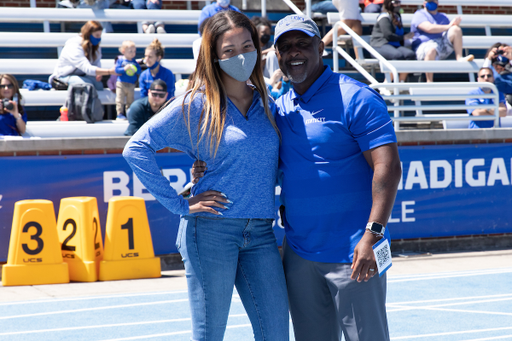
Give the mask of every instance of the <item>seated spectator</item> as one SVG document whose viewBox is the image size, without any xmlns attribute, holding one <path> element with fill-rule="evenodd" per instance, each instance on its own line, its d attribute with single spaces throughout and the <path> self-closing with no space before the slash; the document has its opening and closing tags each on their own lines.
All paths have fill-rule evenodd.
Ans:
<svg viewBox="0 0 512 341">
<path fill-rule="evenodd" d="M 264 78 L 267 84 L 270 85 L 270 79 L 274 72 L 279 69 L 278 61 L 272 41 L 270 41 L 272 27 L 270 21 L 264 18 L 257 16 L 251 17 L 251 22 L 254 24 L 258 31 L 259 37 L 260 47 L 262 51 L 262 65 Z"/>
<path fill-rule="evenodd" d="M 161 79 L 168 85 L 168 93 L 167 100 L 174 96 L 175 86 L 175 76 L 170 70 L 162 66 L 160 62 L 164 56 L 164 49 L 158 39 L 154 39 L 146 49 L 145 52 L 144 64 L 149 68 L 141 73 L 139 80 L 140 91 L 141 97 L 148 97 L 148 91 L 154 80 Z"/>
<path fill-rule="evenodd" d="M 404 35 L 404 30 L 400 13 L 400 0 L 385 0 L 383 4 L 385 10 L 377 17 L 377 21 L 373 29 L 371 37 L 370 44 L 375 50 L 385 58 L 389 60 L 416 60 L 416 55 L 412 50 L 403 46 L 405 39 L 410 39 L 415 34 L 411 33 Z M 405 81 L 408 73 L 402 73 L 400 76 L 400 81 Z"/>
<path fill-rule="evenodd" d="M 314 12 L 318 12 L 323 14 L 327 14 L 329 12 L 337 12 L 338 10 L 334 5 L 331 0 L 322 0 L 318 1 L 312 1 L 311 11 Z"/>
<path fill-rule="evenodd" d="M 137 9 L 160 10 L 162 7 L 162 0 L 132 0 L 130 8 Z M 166 34 L 165 28 L 165 24 L 162 22 L 155 22 L 143 21 L 142 26 L 143 32 L 148 34 L 155 33 Z"/>
<path fill-rule="evenodd" d="M 128 115 L 129 126 L 123 135 L 131 136 L 160 109 L 167 100 L 166 99 L 168 95 L 167 90 L 167 85 L 163 80 L 157 79 L 151 84 L 148 97 L 141 98 L 133 102 Z"/>
<path fill-rule="evenodd" d="M 358 0 L 333 0 L 333 4 L 338 10 L 340 14 L 340 20 L 344 23 L 350 28 L 358 35 L 362 35 L 362 17 L 360 13 L 359 2 Z M 333 39 L 333 28 L 321 39 L 327 47 L 332 41 Z M 338 31 L 338 35 L 344 34 L 346 32 L 340 27 Z M 357 50 L 355 50 L 356 56 L 357 58 Z"/>
<path fill-rule="evenodd" d="M 490 68 L 482 67 L 478 73 L 478 82 L 485 82 L 494 83 L 494 78 L 492 70 Z M 494 104 L 493 99 L 487 98 L 469 98 L 465 100 L 466 105 L 471 105 Z M 469 125 L 469 129 L 478 128 L 490 128 L 494 127 L 494 123 L 493 119 L 488 121 L 471 121 Z M 494 115 L 494 109 L 467 109 L 468 115 L 475 116 Z M 499 91 L 499 116 L 502 117 L 506 116 L 505 96 Z M 473 94 L 477 95 L 488 94 L 492 93 L 492 90 L 487 88 L 479 88 L 469 92 L 469 94 Z"/>
<path fill-rule="evenodd" d="M 212 16 L 221 11 L 230 10 L 241 12 L 237 7 L 230 5 L 230 0 L 217 0 L 216 3 L 211 4 L 204 7 L 201 12 L 200 15 L 198 23 L 198 33 L 200 33 L 200 29 L 199 29 L 203 20 Z"/>
<path fill-rule="evenodd" d="M 382 11 L 384 0 L 365 0 L 364 3 L 365 7 L 364 8 L 364 12 L 367 13 L 379 13 Z"/>
<path fill-rule="evenodd" d="M 81 34 L 73 38 L 67 40 L 62 50 L 53 73 L 49 78 L 49 82 L 51 85 L 54 78 L 68 84 L 86 83 L 93 84 L 97 90 L 103 90 L 103 85 L 101 81 L 102 76 L 115 74 L 114 68 L 110 69 L 101 68 L 101 49 L 100 45 L 103 26 L 98 21 L 89 21 L 81 27 Z"/>
<path fill-rule="evenodd" d="M 24 133 L 26 129 L 27 116 L 21 104 L 22 97 L 20 93 L 18 83 L 15 77 L 9 74 L 0 75 L 0 99 L 3 99 L 0 102 L 0 135 L 7 135 L 18 136 Z M 5 99 L 8 100 L 8 105 L 4 106 Z"/>
<path fill-rule="evenodd" d="M 444 13 L 438 12 L 438 0 L 424 0 L 424 9 L 418 10 L 414 13 L 411 24 L 411 32 L 415 33 L 412 43 L 412 47 L 416 54 L 418 60 L 435 60 L 446 59 L 454 50 L 457 61 L 471 61 L 475 58 L 472 54 L 462 58 L 462 31 L 459 25 L 462 19 L 458 16 L 450 22 L 448 18 Z M 427 82 L 433 82 L 433 73 L 426 73 L 426 78 Z"/>
<path fill-rule="evenodd" d="M 483 67 L 488 67 L 492 70 L 495 81 L 494 82 L 499 91 L 506 94 L 507 115 L 512 115 L 512 48 L 506 44 L 496 43 L 487 52 Z"/>
</svg>

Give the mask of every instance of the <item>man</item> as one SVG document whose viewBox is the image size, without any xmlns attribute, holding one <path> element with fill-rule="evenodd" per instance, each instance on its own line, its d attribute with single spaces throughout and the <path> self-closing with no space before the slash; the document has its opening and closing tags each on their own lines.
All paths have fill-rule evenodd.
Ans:
<svg viewBox="0 0 512 341">
<path fill-rule="evenodd" d="M 385 227 L 393 206 L 401 173 L 395 133 L 385 104 L 380 95 L 365 85 L 346 76 L 333 73 L 329 67 L 323 65 L 322 57 L 324 46 L 317 26 L 310 18 L 291 14 L 278 22 L 275 31 L 275 45 L 281 71 L 291 80 L 293 88 L 276 101 L 279 110 L 276 121 L 282 136 L 279 164 L 282 202 L 285 208 L 281 212 L 286 235 L 283 245 L 283 260 L 295 337 L 297 341 L 340 341 L 343 333 L 346 341 L 389 341 L 385 303 L 386 297 L 386 275 L 378 277 L 372 246 L 384 236 L 389 241 L 389 233 Z M 194 178 L 200 177 L 206 168 L 204 163 L 195 162 Z"/>
<path fill-rule="evenodd" d="M 490 68 L 482 67 L 478 73 L 478 82 L 485 82 L 494 83 L 494 79 L 493 72 Z M 466 101 L 466 105 L 471 105 L 494 104 L 494 100 L 490 98 L 468 98 Z M 494 127 L 494 120 L 487 121 L 471 121 L 469 125 L 469 129 L 478 128 L 490 128 Z M 494 115 L 494 109 L 467 109 L 468 114 L 471 116 L 475 116 Z M 503 94 L 499 91 L 499 116 L 504 118 L 507 114 L 507 109 L 505 103 L 505 98 Z M 468 93 L 477 95 L 488 94 L 492 93 L 492 90 L 488 88 L 478 88 Z"/>
<path fill-rule="evenodd" d="M 458 17 L 450 21 L 444 13 L 438 12 L 438 0 L 424 0 L 424 9 L 418 10 L 414 13 L 411 24 L 411 30 L 414 34 L 412 42 L 412 47 L 416 54 L 418 60 L 435 60 L 446 59 L 454 50 L 457 61 L 471 61 L 475 58 L 472 54 L 462 58 L 462 31 L 459 25 L 462 19 Z M 426 73 L 426 78 L 427 82 L 433 82 L 433 73 Z"/>
<path fill-rule="evenodd" d="M 491 48 L 487 55 L 483 65 L 483 67 L 488 67 L 493 71 L 494 83 L 500 92 L 506 95 L 507 115 L 512 115 L 512 47 L 505 44 L 501 44 L 497 43 L 495 47 Z"/>
<path fill-rule="evenodd" d="M 124 134 L 126 136 L 131 136 L 161 108 L 167 100 L 167 96 L 168 96 L 166 83 L 162 79 L 157 79 L 150 85 L 149 96 L 141 98 L 133 102 L 128 112 L 128 117 L 129 125 Z"/>
</svg>

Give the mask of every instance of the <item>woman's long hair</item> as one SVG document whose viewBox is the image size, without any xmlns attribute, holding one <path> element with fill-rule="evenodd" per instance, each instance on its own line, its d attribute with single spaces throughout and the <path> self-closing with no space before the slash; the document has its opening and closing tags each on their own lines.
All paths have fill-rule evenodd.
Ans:
<svg viewBox="0 0 512 341">
<path fill-rule="evenodd" d="M 261 65 L 261 51 L 258 33 L 255 27 L 247 16 L 236 11 L 222 11 L 211 17 L 204 30 L 195 72 L 191 76 L 190 96 L 189 105 L 197 92 L 204 94 L 205 99 L 199 122 L 198 133 L 198 144 L 207 134 L 210 144 L 210 154 L 216 155 L 223 133 L 227 108 L 227 94 L 221 79 L 221 70 L 219 64 L 215 61 L 218 57 L 216 51 L 217 41 L 224 33 L 234 28 L 244 28 L 249 31 L 257 53 L 257 62 L 249 79 L 259 93 L 268 118 L 278 135 L 279 131 L 269 107 L 267 89 L 263 77 Z M 185 117 L 185 98 L 181 107 L 189 130 L 189 134 L 192 142 L 192 138 L 190 126 L 190 104 L 188 108 L 188 115 Z"/>
<path fill-rule="evenodd" d="M 16 94 L 18 95 L 18 111 L 22 116 L 23 114 L 23 108 L 21 104 L 22 100 L 22 96 L 20 92 L 19 85 L 16 79 L 13 75 L 7 74 L 0 74 L 0 83 L 4 78 L 7 79 L 13 86 L 13 97 L 15 93 Z M 10 98 L 11 101 L 14 98 Z"/>
<path fill-rule="evenodd" d="M 399 28 L 402 28 L 402 21 L 400 13 L 395 13 L 394 11 L 394 7 L 395 7 L 392 3 L 393 0 L 384 0 L 383 6 L 384 10 L 384 11 L 388 13 L 393 24 L 394 25 Z"/>
<path fill-rule="evenodd" d="M 87 59 L 92 63 L 97 57 L 99 45 L 93 46 L 90 40 L 92 33 L 103 30 L 102 25 L 97 21 L 89 21 L 81 27 L 81 35 L 83 39 L 82 43 L 82 47 L 85 55 Z"/>
</svg>

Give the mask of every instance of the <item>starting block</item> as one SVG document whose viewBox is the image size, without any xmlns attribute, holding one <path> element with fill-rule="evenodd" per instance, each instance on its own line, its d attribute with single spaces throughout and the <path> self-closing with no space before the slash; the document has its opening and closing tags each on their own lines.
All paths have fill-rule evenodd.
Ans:
<svg viewBox="0 0 512 341">
<path fill-rule="evenodd" d="M 90 282 L 97 281 L 99 273 L 99 263 L 103 258 L 102 232 L 101 231 L 96 197 L 71 197 L 61 199 L 57 225 L 58 232 L 63 260 L 68 264 L 71 281 Z"/>
<path fill-rule="evenodd" d="M 117 196 L 110 199 L 109 203 L 106 226 L 106 231 L 104 253 L 103 261 L 100 262 L 100 270 L 99 277 L 100 281 L 144 278 L 152 278 L 161 277 L 161 270 L 160 259 L 154 256 L 154 252 L 153 247 L 144 199 L 136 197 L 125 197 Z"/>
<path fill-rule="evenodd" d="M 46 200 L 23 200 L 15 203 L 14 213 L 10 239 L 7 263 L 2 268 L 2 284 L 6 286 L 69 283 L 68 263 L 63 262 L 57 232 L 53 202 Z"/>
</svg>

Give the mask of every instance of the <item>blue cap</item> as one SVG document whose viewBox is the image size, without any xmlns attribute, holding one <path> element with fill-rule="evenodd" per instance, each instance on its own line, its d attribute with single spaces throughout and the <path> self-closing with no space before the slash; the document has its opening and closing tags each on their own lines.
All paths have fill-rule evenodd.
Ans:
<svg viewBox="0 0 512 341">
<path fill-rule="evenodd" d="M 506 57 L 502 55 L 498 55 L 496 58 L 495 63 L 496 63 L 502 66 L 506 66 L 509 62 L 509 59 Z"/>
<path fill-rule="evenodd" d="M 275 45 L 280 36 L 285 33 L 290 31 L 297 30 L 305 33 L 311 37 L 316 36 L 321 38 L 319 30 L 316 24 L 313 20 L 308 17 L 301 15 L 289 15 L 279 21 L 276 26 L 275 30 L 274 41 Z"/>
</svg>

